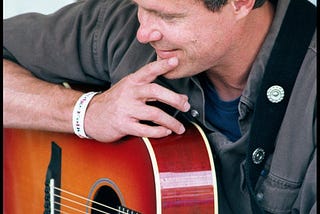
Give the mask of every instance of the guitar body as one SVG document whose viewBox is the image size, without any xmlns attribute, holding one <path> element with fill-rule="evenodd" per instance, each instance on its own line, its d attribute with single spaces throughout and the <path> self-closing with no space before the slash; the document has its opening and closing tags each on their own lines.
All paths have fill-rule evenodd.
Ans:
<svg viewBox="0 0 320 214">
<path fill-rule="evenodd" d="M 217 190 L 213 160 L 209 145 L 200 128 L 195 125 L 190 125 L 184 135 L 173 135 L 159 139 L 128 137 L 113 143 L 103 143 L 86 139 L 81 139 L 71 134 L 15 129 L 4 129 L 4 178 L 4 214 L 34 213 L 142 213 L 146 214 L 195 213 L 218 213 Z"/>
</svg>

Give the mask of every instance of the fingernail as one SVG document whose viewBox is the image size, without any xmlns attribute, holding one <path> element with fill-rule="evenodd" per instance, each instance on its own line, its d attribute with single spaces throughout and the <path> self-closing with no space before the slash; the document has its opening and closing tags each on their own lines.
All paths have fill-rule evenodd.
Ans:
<svg viewBox="0 0 320 214">
<path fill-rule="evenodd" d="M 168 64 L 172 66 L 176 66 L 178 63 L 178 58 L 177 57 L 173 57 L 168 60 Z"/>
<path fill-rule="evenodd" d="M 183 125 L 181 126 L 180 126 L 178 135 L 179 134 L 183 134 L 185 131 L 185 129 Z"/>
<path fill-rule="evenodd" d="M 188 110 L 189 110 L 191 106 L 190 106 L 189 102 L 186 102 L 184 105 L 184 109 L 186 113 Z"/>
<path fill-rule="evenodd" d="M 181 126 L 179 130 L 179 134 L 182 134 L 187 130 L 183 127 L 185 126 Z"/>
</svg>

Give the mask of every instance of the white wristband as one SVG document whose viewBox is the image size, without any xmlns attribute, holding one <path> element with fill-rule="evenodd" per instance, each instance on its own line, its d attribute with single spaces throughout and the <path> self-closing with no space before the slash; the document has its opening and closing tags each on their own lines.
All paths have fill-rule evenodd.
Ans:
<svg viewBox="0 0 320 214">
<path fill-rule="evenodd" d="M 84 128 L 84 120 L 86 111 L 89 103 L 94 96 L 101 92 L 90 92 L 83 94 L 78 100 L 75 105 L 73 111 L 73 118 L 72 116 L 73 124 L 73 129 L 75 134 L 81 138 L 90 138 L 90 137 L 86 135 Z"/>
</svg>

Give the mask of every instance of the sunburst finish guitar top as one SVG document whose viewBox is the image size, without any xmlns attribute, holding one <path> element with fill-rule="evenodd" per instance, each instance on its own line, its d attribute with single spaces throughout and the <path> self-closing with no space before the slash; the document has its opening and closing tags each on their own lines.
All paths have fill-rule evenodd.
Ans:
<svg viewBox="0 0 320 214">
<path fill-rule="evenodd" d="M 4 214 L 47 213 L 139 213 L 147 214 L 196 213 L 211 213 L 218 214 L 217 187 L 213 160 L 209 145 L 201 129 L 196 125 L 190 125 L 184 135 L 173 135 L 158 139 L 127 137 L 113 143 L 103 143 L 86 139 L 81 139 L 74 135 L 70 134 L 14 129 L 4 129 L 4 183 Z"/>
</svg>

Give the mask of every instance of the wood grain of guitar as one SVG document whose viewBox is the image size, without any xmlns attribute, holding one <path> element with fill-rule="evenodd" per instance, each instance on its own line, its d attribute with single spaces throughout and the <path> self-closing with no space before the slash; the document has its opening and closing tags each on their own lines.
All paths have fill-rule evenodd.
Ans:
<svg viewBox="0 0 320 214">
<path fill-rule="evenodd" d="M 72 134 L 59 133 L 31 130 L 13 129 L 5 128 L 3 142 L 4 176 L 3 210 L 4 214 L 47 213 L 140 213 L 146 214 L 209 213 L 218 214 L 217 183 L 212 155 L 209 144 L 201 128 L 195 124 L 190 124 L 183 135 L 177 135 L 173 134 L 165 138 L 155 139 L 132 137 L 126 137 L 117 142 L 109 143 L 103 143 L 93 140 L 81 139 Z M 56 183 L 49 187 L 50 180 Z M 55 170 L 59 173 L 53 175 Z M 58 152 L 54 151 L 56 147 Z"/>
</svg>

